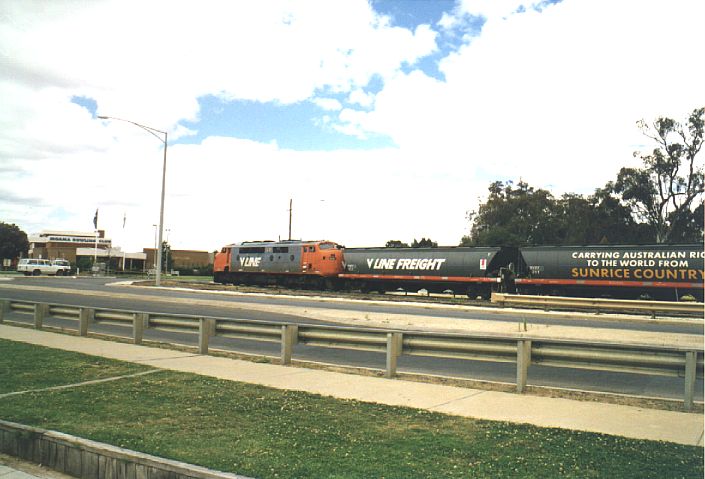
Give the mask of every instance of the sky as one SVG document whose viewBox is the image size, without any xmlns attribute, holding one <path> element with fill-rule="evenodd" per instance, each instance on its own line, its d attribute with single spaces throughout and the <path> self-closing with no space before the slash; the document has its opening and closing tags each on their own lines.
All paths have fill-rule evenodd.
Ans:
<svg viewBox="0 0 705 479">
<path fill-rule="evenodd" d="M 153 135 L 129 121 L 167 133 L 164 235 L 174 249 L 214 250 L 238 241 L 288 239 L 289 203 L 293 201 L 292 238 L 327 239 L 352 247 L 385 245 L 386 241 L 430 238 L 442 245 L 457 245 L 471 227 L 466 218 L 485 198 L 493 181 L 523 181 L 558 195 L 568 192 L 588 195 L 615 178 L 620 168 L 640 164 L 632 153 L 654 148 L 635 123 L 663 116 L 684 120 L 692 110 L 705 105 L 704 2 L 700 0 L 371 0 L 164 1 L 108 0 L 2 0 L 0 16 L 0 221 L 16 224 L 30 235 L 46 230 L 92 231 L 95 211 L 99 210 L 98 225 L 116 245 L 130 252 L 153 246 L 159 214 L 164 147 L 162 134 Z M 98 115 L 126 120 L 101 120 Z"/>
</svg>

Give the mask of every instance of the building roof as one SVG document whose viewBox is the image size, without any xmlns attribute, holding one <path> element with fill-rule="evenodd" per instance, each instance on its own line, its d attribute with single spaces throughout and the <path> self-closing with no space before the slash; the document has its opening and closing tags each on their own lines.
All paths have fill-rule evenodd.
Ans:
<svg viewBox="0 0 705 479">
<path fill-rule="evenodd" d="M 113 257 L 120 258 L 125 257 L 126 259 L 145 260 L 147 255 L 143 252 L 127 253 L 118 248 L 101 249 L 89 248 L 76 248 L 76 256 L 93 256 L 95 255 L 99 257 Z"/>
</svg>

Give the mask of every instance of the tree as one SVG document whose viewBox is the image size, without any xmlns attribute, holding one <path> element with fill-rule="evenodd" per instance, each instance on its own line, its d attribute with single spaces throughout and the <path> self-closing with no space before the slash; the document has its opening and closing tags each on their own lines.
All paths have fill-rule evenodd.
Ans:
<svg viewBox="0 0 705 479">
<path fill-rule="evenodd" d="M 389 240 L 385 245 L 386 248 L 407 248 L 410 246 L 406 243 L 404 243 L 398 240 Z"/>
<path fill-rule="evenodd" d="M 642 159 L 644 168 L 622 168 L 613 187 L 614 192 L 630 207 L 636 220 L 649 225 L 656 243 L 703 241 L 702 212 L 704 184 L 703 166 L 696 161 L 703 144 L 703 126 L 705 122 L 705 108 L 698 108 L 691 113 L 685 125 L 669 118 L 659 117 L 650 126 L 643 120 L 637 123 L 644 135 L 656 143 L 656 147 L 648 155 L 635 151 L 634 155 Z"/>
<path fill-rule="evenodd" d="M 428 239 L 421 237 L 423 238 L 419 241 L 418 242 L 415 238 L 410 246 L 413 248 L 434 248 L 438 247 L 438 246 L 437 242 L 432 241 L 429 237 Z"/>
<path fill-rule="evenodd" d="M 29 242 L 27 236 L 27 234 L 14 224 L 8 224 L 0 221 L 0 259 L 15 259 L 28 252 L 29 248 Z"/>
<path fill-rule="evenodd" d="M 514 187 L 511 181 L 505 183 L 495 182 L 490 185 L 488 199 L 479 207 L 477 212 L 470 212 L 468 218 L 471 222 L 471 234 L 461 239 L 461 246 L 487 246 L 508 245 L 515 246 L 538 245 L 572 245 L 606 243 L 618 244 L 647 242 L 651 241 L 646 227 L 637 223 L 632 216 L 630 208 L 613 196 L 611 186 L 596 190 L 594 194 L 586 197 L 568 192 L 556 200 L 549 191 L 534 188 L 521 181 Z"/>
<path fill-rule="evenodd" d="M 586 244 L 616 244 L 653 242 L 646 225 L 638 224 L 631 215 L 631 210 L 612 195 L 610 188 L 596 189 L 594 194 L 587 197 L 570 193 L 564 194 L 557 202 L 557 213 L 555 222 L 557 241 L 561 244 L 567 245 Z"/>
<path fill-rule="evenodd" d="M 555 244 L 557 240 L 555 222 L 557 211 L 556 203 L 550 192 L 542 189 L 535 189 L 521 180 L 515 188 L 512 181 L 503 182 L 497 181 L 490 184 L 488 200 L 475 211 L 469 213 L 468 218 L 472 223 L 470 236 L 463 237 L 461 246 L 511 245 L 515 246 L 535 244 Z"/>
<path fill-rule="evenodd" d="M 173 270 L 173 262 L 171 249 L 170 244 L 166 241 L 162 241 L 162 271 L 163 271 L 168 273 L 170 265 Z"/>
</svg>

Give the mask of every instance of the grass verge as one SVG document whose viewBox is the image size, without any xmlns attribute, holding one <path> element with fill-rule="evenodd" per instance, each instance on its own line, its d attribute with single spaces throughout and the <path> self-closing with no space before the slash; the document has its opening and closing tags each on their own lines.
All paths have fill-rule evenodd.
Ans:
<svg viewBox="0 0 705 479">
<path fill-rule="evenodd" d="M 149 370 L 153 368 L 132 363 L 120 362 L 98 357 L 82 355 L 64 351 L 0 339 L 0 394 L 43 388 L 132 374 Z"/>
<path fill-rule="evenodd" d="M 383 477 L 387 478 L 446 477 L 511 477 L 534 478 L 559 477 L 590 478 L 602 477 L 667 478 L 703 477 L 703 448 L 498 422 L 471 420 L 413 409 L 339 400 L 295 391 L 281 391 L 254 385 L 225 381 L 189 374 L 163 371 L 152 375 L 58 391 L 32 393 L 0 401 L 0 418 L 63 432 L 140 451 L 217 469 L 262 478 L 287 477 Z M 0 340 L 0 383 L 24 390 L 40 385 L 56 384 L 60 378 L 70 384 L 103 372 L 115 375 L 138 371 L 129 364 Z M 42 372 L 19 375 L 15 372 L 36 369 Z"/>
</svg>

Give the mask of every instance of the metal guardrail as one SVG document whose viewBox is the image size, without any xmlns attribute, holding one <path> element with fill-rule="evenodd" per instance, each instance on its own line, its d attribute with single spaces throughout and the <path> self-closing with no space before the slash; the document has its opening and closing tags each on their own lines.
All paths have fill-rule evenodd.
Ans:
<svg viewBox="0 0 705 479">
<path fill-rule="evenodd" d="M 142 344 L 145 328 L 198 335 L 198 353 L 208 354 L 210 337 L 220 337 L 281 343 L 281 365 L 291 364 L 294 345 L 301 344 L 308 346 L 381 352 L 386 354 L 385 377 L 392 378 L 396 376 L 398 359 L 402 354 L 419 356 L 516 363 L 516 387 L 519 394 L 526 389 L 529 366 L 533 364 L 555 367 L 584 369 L 679 377 L 684 377 L 684 403 L 686 410 L 693 407 L 696 378 L 703 378 L 703 347 L 676 347 L 553 339 L 518 335 L 478 335 L 356 328 L 352 327 L 285 323 L 237 319 L 103 309 L 0 299 L 0 322 L 12 322 L 7 319 L 8 312 L 33 314 L 35 328 L 42 329 L 44 319 L 51 316 L 78 321 L 79 335 L 86 336 L 92 323 L 111 324 L 132 327 L 132 338 L 135 344 Z"/>
<path fill-rule="evenodd" d="M 666 313 L 686 313 L 702 315 L 705 310 L 705 304 L 696 302 L 676 302 L 607 299 L 547 296 L 523 295 L 500 293 L 492 293 L 491 302 L 504 306 L 525 306 L 542 307 L 546 309 L 558 307 L 569 307 L 594 310 L 598 312 L 607 311 L 639 311 L 650 312 L 654 319 L 657 312 Z"/>
</svg>

